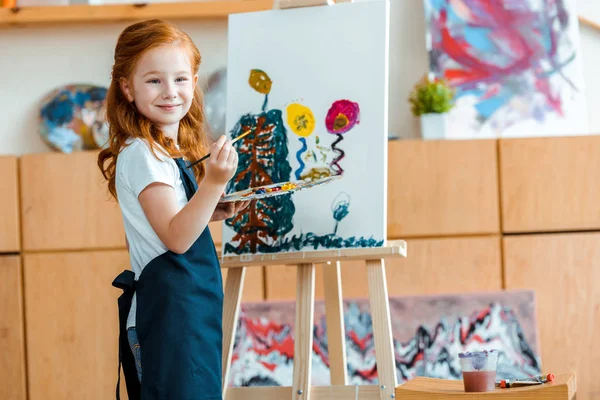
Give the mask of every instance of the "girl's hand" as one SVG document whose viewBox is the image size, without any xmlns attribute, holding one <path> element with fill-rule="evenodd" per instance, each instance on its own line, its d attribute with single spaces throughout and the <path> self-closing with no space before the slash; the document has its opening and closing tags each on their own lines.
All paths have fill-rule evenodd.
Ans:
<svg viewBox="0 0 600 400">
<path fill-rule="evenodd" d="M 240 211 L 245 208 L 250 204 L 250 201 L 241 201 L 243 202 L 227 203 L 218 203 L 214 211 L 210 220 L 212 222 L 227 219 L 232 217 Z"/>
<path fill-rule="evenodd" d="M 210 150 L 211 155 L 206 162 L 206 173 L 205 178 L 206 180 L 216 184 L 225 185 L 233 176 L 237 170 L 238 160 L 238 156 L 236 151 L 231 144 L 231 141 L 226 139 L 226 136 L 222 135 L 216 142 L 211 145 Z"/>
</svg>

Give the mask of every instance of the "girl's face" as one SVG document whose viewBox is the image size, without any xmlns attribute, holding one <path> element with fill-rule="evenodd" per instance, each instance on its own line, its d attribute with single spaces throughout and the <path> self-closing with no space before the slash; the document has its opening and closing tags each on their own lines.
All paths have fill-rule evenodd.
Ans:
<svg viewBox="0 0 600 400">
<path fill-rule="evenodd" d="M 130 80 L 121 79 L 121 89 L 129 101 L 134 101 L 138 111 L 161 127 L 166 135 L 176 140 L 180 121 L 190 109 L 198 76 L 192 72 L 191 58 L 189 54 L 184 48 L 174 45 L 162 45 L 146 52 L 140 59 Z"/>
</svg>

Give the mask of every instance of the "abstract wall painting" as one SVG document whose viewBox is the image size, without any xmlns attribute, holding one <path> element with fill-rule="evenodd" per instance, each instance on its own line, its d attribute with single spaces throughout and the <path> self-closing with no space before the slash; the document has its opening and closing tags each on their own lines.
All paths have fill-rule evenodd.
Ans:
<svg viewBox="0 0 600 400">
<path fill-rule="evenodd" d="M 226 130 L 232 139 L 251 129 L 250 134 L 234 144 L 239 154 L 238 170 L 227 189 L 227 193 L 289 181 L 315 181 L 333 176 L 342 176 L 333 182 L 304 191 L 253 201 L 250 206 L 231 219 L 225 221 L 223 229 L 223 255 L 306 251 L 328 249 L 382 246 L 386 237 L 386 218 L 389 2 L 377 0 L 371 2 L 236 14 L 229 16 L 229 49 Z"/>
<path fill-rule="evenodd" d="M 417 376 L 451 379 L 462 379 L 457 353 L 465 351 L 475 351 L 494 348 L 499 351 L 497 378 L 529 377 L 540 373 L 539 346 L 534 293 L 529 290 L 462 295 L 439 295 L 390 298 L 390 307 L 398 383 L 403 383 Z M 229 385 L 234 387 L 247 386 L 291 386 L 293 374 L 295 302 L 243 303 L 234 348 Z M 377 375 L 372 324 L 368 299 L 345 299 L 344 314 L 349 384 L 377 384 Z M 315 305 L 315 323 L 313 333 L 313 359 L 311 381 L 313 385 L 330 385 L 326 322 L 323 301 L 317 301 Z"/>
<path fill-rule="evenodd" d="M 108 141 L 108 126 L 105 113 L 105 97 L 108 90 L 104 87 L 88 84 L 70 84 L 55 88 L 41 99 L 39 107 L 39 132 L 42 140 L 50 146 L 53 150 L 65 153 L 71 153 L 75 151 L 94 150 L 104 147 Z"/>
<path fill-rule="evenodd" d="M 445 78 L 456 91 L 456 106 L 448 115 L 448 139 L 547 136 L 588 134 L 587 116 L 579 40 L 578 21 L 574 0 L 499 0 L 491 1 L 469 0 L 425 0 L 427 39 L 431 74 L 438 78 Z"/>
</svg>

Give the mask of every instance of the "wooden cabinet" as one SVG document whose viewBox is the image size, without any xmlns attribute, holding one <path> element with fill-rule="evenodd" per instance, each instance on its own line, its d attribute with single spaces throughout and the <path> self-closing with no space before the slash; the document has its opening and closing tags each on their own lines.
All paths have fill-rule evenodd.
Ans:
<svg viewBox="0 0 600 400">
<path fill-rule="evenodd" d="M 121 213 L 118 204 L 109 194 L 106 183 L 96 163 L 97 153 L 92 151 L 69 154 L 49 153 L 21 156 L 21 182 L 23 238 L 24 251 L 73 250 L 115 249 L 125 248 L 125 236 Z M 213 222 L 208 225 L 216 245 L 220 246 L 222 229 L 221 222 Z M 17 211 L 10 215 L 18 216 Z"/>
<path fill-rule="evenodd" d="M 220 247 L 222 243 L 222 221 L 215 221 L 217 222 L 213 222 L 209 223 L 209 229 L 214 242 L 220 256 Z"/>
<path fill-rule="evenodd" d="M 272 300 L 296 300 L 296 267 L 293 265 L 269 265 L 265 267 L 265 299 L 269 301 Z M 323 274 L 321 265 L 317 265 L 315 269 L 315 300 L 323 300 Z M 363 282 L 366 286 L 366 274 Z"/>
<path fill-rule="evenodd" d="M 539 327 L 541 347 L 541 362 L 543 371 L 557 373 L 571 371 L 575 371 L 577 375 L 577 399 L 596 399 L 600 390 L 600 383 L 596 377 L 595 372 L 600 354 L 600 343 L 598 339 L 600 332 L 600 233 L 573 233 L 565 234 L 523 235 L 504 238 L 506 289 L 533 289 L 536 295 L 537 311 L 537 323 Z"/>
<path fill-rule="evenodd" d="M 21 200 L 23 240 L 23 251 L 70 250 L 116 248 L 125 248 L 125 237 L 121 214 L 117 203 L 110 196 L 105 182 L 96 162 L 97 153 L 89 151 L 70 154 L 52 153 L 25 155 L 20 160 Z"/>
<path fill-rule="evenodd" d="M 388 239 L 405 239 L 411 237 L 500 233 L 499 216 L 497 150 L 497 142 L 493 140 L 461 141 L 437 141 L 402 140 L 389 142 L 388 185 Z"/>
<path fill-rule="evenodd" d="M 501 236 L 505 233 L 600 230 L 600 136 L 581 137 L 451 141 L 389 141 L 388 200 L 388 238 L 408 241 L 408 257 L 389 260 L 386 265 L 389 296 L 497 291 L 505 289 L 531 289 L 536 292 L 543 371 L 555 372 L 575 371 L 578 375 L 579 399 L 593 398 L 600 388 L 592 376 L 600 350 L 596 344 L 600 323 L 600 233 L 584 233 Z M 23 268 L 15 256 L 0 258 L 0 352 L 0 378 L 12 384 L 0 386 L 0 399 L 21 400 L 26 395 L 24 359 L 28 364 L 29 400 L 102 399 L 114 396 L 117 360 L 117 298 L 121 292 L 111 286 L 112 278 L 129 266 L 120 211 L 116 202 L 111 199 L 96 163 L 96 152 L 81 152 L 72 154 L 48 153 L 20 157 L 0 157 L 0 253 L 23 251 Z M 294 266 L 248 267 L 242 302 L 296 299 L 296 271 Z M 348 299 L 367 297 L 366 266 L 361 262 L 342 263 L 343 296 Z M 325 296 L 321 264 L 316 270 L 315 297 L 320 300 Z M 209 224 L 216 247 L 221 247 L 221 221 Z M 27 327 L 23 336 L 23 313 Z M 228 271 L 223 269 L 224 283 Z"/>
<path fill-rule="evenodd" d="M 247 267 L 245 276 L 243 292 L 242 293 L 242 302 L 259 302 L 264 300 L 265 296 L 264 291 L 264 267 Z M 223 284 L 225 286 L 227 276 L 228 268 L 222 268 Z"/>
<path fill-rule="evenodd" d="M 25 346 L 24 335 L 22 279 L 20 256 L 0 256 L 0 383 L 0 400 L 27 400 L 26 389 Z"/>
<path fill-rule="evenodd" d="M 501 191 L 503 230 L 508 233 L 513 232 L 537 232 L 600 229 L 600 136 L 583 136 L 579 137 L 510 139 L 500 140 L 499 147 L 501 174 Z"/>
<path fill-rule="evenodd" d="M 386 271 L 389 296 L 399 296 L 423 294 L 475 292 L 502 290 L 501 252 L 499 235 L 482 237 L 415 239 L 407 240 L 408 258 L 389 259 L 386 263 Z M 265 271 L 266 275 L 265 293 L 267 300 L 295 300 L 295 286 L 296 272 L 294 266 L 267 266 Z M 341 268 L 343 298 L 364 298 L 368 295 L 366 265 L 360 261 L 343 262 Z M 315 298 L 323 299 L 323 282 L 321 266 L 316 267 Z"/>
<path fill-rule="evenodd" d="M 24 258 L 24 275 L 28 372 L 29 376 L 29 400 L 51 400 L 74 399 L 99 400 L 114 398 L 118 361 L 118 321 L 117 298 L 122 294 L 121 290 L 111 286 L 112 280 L 130 264 L 127 251 L 94 251 L 90 252 L 66 252 L 26 254 Z"/>
<path fill-rule="evenodd" d="M 484 236 L 480 237 L 440 238 L 407 240 L 408 252 L 408 257 L 386 263 L 386 270 L 388 278 L 388 292 L 390 296 L 429 294 L 460 293 L 495 291 L 502 290 L 501 244 L 500 236 Z"/>
<path fill-rule="evenodd" d="M 0 156 L 0 253 L 17 252 L 20 250 L 20 233 L 18 179 L 18 162 L 17 157 L 11 156 Z"/>
</svg>

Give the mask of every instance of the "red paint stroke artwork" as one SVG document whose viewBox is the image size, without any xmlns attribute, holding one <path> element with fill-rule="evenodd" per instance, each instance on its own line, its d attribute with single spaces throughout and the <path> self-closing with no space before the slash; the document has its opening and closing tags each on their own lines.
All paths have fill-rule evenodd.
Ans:
<svg viewBox="0 0 600 400">
<path fill-rule="evenodd" d="M 497 0 L 491 1 L 469 0 L 425 0 L 427 38 L 431 73 L 436 77 L 446 79 L 456 90 L 455 107 L 448 115 L 449 138 L 491 138 L 587 134 L 587 116 L 581 64 L 578 24 L 574 0 Z"/>
<path fill-rule="evenodd" d="M 501 379 L 529 377 L 541 373 L 540 352 L 534 291 L 517 291 L 439 295 L 390 297 L 390 308 L 397 377 L 399 385 L 417 376 L 447 379 L 462 379 L 458 356 L 459 352 L 495 349 L 499 352 L 497 378 Z M 295 302 L 291 301 L 242 303 L 231 368 L 229 386 L 291 386 L 293 377 Z M 368 299 L 344 299 L 344 316 L 348 379 L 350 384 L 378 384 L 372 321 Z M 313 334 L 313 355 L 311 385 L 330 385 L 329 358 L 324 301 L 316 301 Z"/>
</svg>

